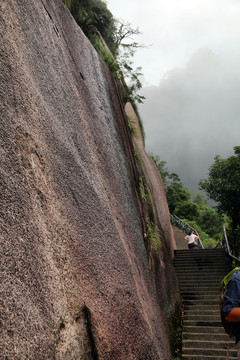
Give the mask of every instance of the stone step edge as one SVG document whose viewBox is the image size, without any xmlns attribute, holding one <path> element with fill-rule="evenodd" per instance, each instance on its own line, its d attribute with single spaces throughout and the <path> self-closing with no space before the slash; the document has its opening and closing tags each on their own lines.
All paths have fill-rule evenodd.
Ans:
<svg viewBox="0 0 240 360">
<path fill-rule="evenodd" d="M 226 356 L 217 356 L 212 357 L 210 354 L 210 356 L 206 355 L 188 354 L 184 354 L 184 357 L 183 355 L 182 360 L 195 360 L 193 359 L 200 360 L 226 360 Z M 239 358 L 235 357 L 229 357 L 229 360 L 236 360 Z"/>
<path fill-rule="evenodd" d="M 184 344 L 192 344 L 193 342 L 199 344 L 203 343 L 206 344 L 218 344 L 220 343 L 224 345 L 228 345 L 229 343 L 234 344 L 234 342 L 230 341 L 213 341 L 215 340 L 211 341 L 205 340 L 206 341 L 196 340 L 184 340 Z M 225 349 L 226 348 L 222 349 L 225 350 Z"/>
<path fill-rule="evenodd" d="M 199 354 L 206 355 L 204 354 L 209 354 L 213 355 L 218 356 L 226 355 L 227 351 L 227 349 L 223 349 L 205 348 L 183 348 L 182 352 L 183 356 L 185 355 L 184 350 L 188 352 L 185 354 L 191 354 L 190 350 L 191 351 L 193 352 L 192 354 L 196 353 L 196 349 L 199 353 Z M 230 349 L 228 354 L 232 356 L 235 352 L 237 355 L 237 349 Z"/>
</svg>

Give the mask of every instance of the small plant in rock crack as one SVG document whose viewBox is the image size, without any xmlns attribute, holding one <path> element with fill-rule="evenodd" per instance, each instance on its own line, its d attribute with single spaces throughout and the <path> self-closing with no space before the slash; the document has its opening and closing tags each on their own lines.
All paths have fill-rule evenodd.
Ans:
<svg viewBox="0 0 240 360">
<path fill-rule="evenodd" d="M 149 244 L 151 248 L 151 253 L 154 252 L 155 252 L 159 249 L 160 243 L 160 236 L 159 231 L 157 225 L 152 222 L 148 222 L 147 224 L 147 228 L 146 232 L 145 237 Z"/>
<path fill-rule="evenodd" d="M 152 201 L 152 197 L 149 190 L 144 176 L 141 176 L 139 180 L 139 185 L 140 197 L 149 204 L 151 205 Z"/>
<path fill-rule="evenodd" d="M 134 124 L 133 121 L 132 121 L 130 116 L 126 115 L 127 120 L 129 129 L 130 129 L 131 136 L 137 138 L 137 128 Z"/>
<path fill-rule="evenodd" d="M 135 157 L 139 165 L 143 164 L 142 163 L 141 157 L 140 153 L 135 151 L 134 154 Z"/>
</svg>

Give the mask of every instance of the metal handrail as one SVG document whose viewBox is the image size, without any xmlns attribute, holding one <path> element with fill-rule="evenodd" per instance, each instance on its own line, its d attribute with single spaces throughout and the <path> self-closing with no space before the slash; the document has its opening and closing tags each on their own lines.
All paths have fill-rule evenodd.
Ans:
<svg viewBox="0 0 240 360">
<path fill-rule="evenodd" d="M 198 239 L 196 240 L 198 247 L 203 249 L 204 248 L 199 236 L 198 232 L 192 227 L 188 224 L 182 220 L 180 219 L 175 215 L 170 214 L 170 220 L 173 225 L 175 225 L 186 233 L 193 232 L 197 237 L 198 235 Z"/>
<path fill-rule="evenodd" d="M 229 258 L 230 262 L 231 267 L 232 265 L 233 260 L 235 262 L 235 266 L 240 266 L 240 259 L 239 259 L 236 257 L 232 255 L 229 244 L 226 231 L 226 227 L 224 225 L 223 229 L 224 233 L 224 236 L 223 247 L 226 253 Z"/>
</svg>

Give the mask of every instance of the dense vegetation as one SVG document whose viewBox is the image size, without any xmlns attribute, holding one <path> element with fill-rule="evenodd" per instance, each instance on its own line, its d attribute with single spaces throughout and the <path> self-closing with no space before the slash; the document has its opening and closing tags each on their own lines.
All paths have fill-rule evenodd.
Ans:
<svg viewBox="0 0 240 360">
<path fill-rule="evenodd" d="M 188 189 L 184 187 L 178 175 L 174 173 L 169 173 L 168 169 L 165 161 L 160 161 L 160 157 L 152 155 L 152 157 L 162 177 L 164 184 L 170 213 L 177 216 L 186 222 L 191 226 L 197 230 L 205 247 L 215 247 L 222 237 L 223 230 L 224 216 L 220 214 L 214 209 L 208 206 L 207 202 L 202 194 L 196 194 L 191 201 L 191 195 Z"/>
<path fill-rule="evenodd" d="M 208 179 L 201 180 L 200 184 L 200 188 L 205 191 L 210 198 L 217 202 L 217 207 L 218 213 L 222 214 L 225 213 L 228 218 L 228 237 L 232 251 L 235 256 L 239 256 L 240 252 L 240 180 L 240 146 L 235 146 L 234 151 L 235 155 L 229 157 L 223 160 L 218 154 L 215 158 L 215 161 L 209 169 Z"/>
</svg>

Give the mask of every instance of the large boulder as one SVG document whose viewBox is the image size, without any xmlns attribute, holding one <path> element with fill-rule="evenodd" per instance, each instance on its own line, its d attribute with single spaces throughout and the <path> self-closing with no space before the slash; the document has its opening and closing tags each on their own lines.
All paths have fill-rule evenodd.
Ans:
<svg viewBox="0 0 240 360">
<path fill-rule="evenodd" d="M 170 359 L 169 345 L 155 283 L 149 270 L 148 259 L 143 237 L 142 224 L 136 193 L 134 158 L 125 118 L 115 83 L 108 69 L 75 22 L 61 0 L 0 0 L 0 34 L 1 38 L 0 71 L 1 116 L 0 129 L 1 156 L 0 169 L 0 221 L 1 303 L 0 338 L 1 360 L 46 359 L 67 360 L 82 359 L 122 360 L 139 359 Z"/>
</svg>

